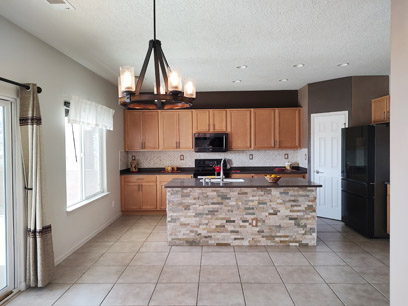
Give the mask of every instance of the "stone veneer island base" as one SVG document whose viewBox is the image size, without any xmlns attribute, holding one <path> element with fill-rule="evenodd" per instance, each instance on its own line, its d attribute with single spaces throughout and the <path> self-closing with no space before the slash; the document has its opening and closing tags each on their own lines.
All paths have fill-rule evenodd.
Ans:
<svg viewBox="0 0 408 306">
<path fill-rule="evenodd" d="M 300 178 L 283 178 L 277 183 L 269 183 L 263 178 L 255 178 L 236 183 L 203 185 L 198 179 L 175 179 L 164 186 L 167 190 L 167 228 L 169 245 L 185 246 L 190 245 L 212 245 L 233 246 L 244 245 L 248 246 L 271 245 L 298 245 L 311 246 L 316 245 L 316 189 L 321 186 Z"/>
</svg>

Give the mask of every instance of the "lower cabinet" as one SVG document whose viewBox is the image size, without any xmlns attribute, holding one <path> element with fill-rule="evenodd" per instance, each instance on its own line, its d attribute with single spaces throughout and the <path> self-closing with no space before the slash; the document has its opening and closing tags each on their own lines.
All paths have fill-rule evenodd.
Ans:
<svg viewBox="0 0 408 306">
<path fill-rule="evenodd" d="M 161 211 L 166 210 L 166 192 L 164 185 L 174 178 L 192 178 L 192 175 L 121 175 L 121 210 L 126 213 L 133 213 L 151 211 Z"/>
</svg>

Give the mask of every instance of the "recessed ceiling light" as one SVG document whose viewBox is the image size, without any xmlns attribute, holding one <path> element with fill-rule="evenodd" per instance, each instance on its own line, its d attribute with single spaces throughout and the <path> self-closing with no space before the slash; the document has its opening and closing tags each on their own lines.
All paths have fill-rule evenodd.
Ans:
<svg viewBox="0 0 408 306">
<path fill-rule="evenodd" d="M 296 68 L 300 68 L 305 66 L 306 65 L 301 63 L 299 64 L 294 64 L 293 67 Z"/>
<path fill-rule="evenodd" d="M 289 80 L 285 78 L 284 79 L 280 79 L 279 82 L 287 82 Z"/>
<path fill-rule="evenodd" d="M 241 83 L 243 81 L 241 80 L 234 80 L 231 82 L 236 83 Z"/>
<path fill-rule="evenodd" d="M 351 65 L 348 63 L 342 63 L 337 65 L 339 67 L 345 67 Z"/>
<path fill-rule="evenodd" d="M 236 67 L 238 69 L 245 69 L 249 67 L 246 65 L 241 65 Z"/>
</svg>

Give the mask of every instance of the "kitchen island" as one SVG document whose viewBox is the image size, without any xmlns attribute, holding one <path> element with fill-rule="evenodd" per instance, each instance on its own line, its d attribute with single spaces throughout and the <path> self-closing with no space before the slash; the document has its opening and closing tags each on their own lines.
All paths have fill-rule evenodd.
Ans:
<svg viewBox="0 0 408 306">
<path fill-rule="evenodd" d="M 268 245 L 302 245 L 309 246 L 316 245 L 316 189 L 322 186 L 301 178 L 283 178 L 277 183 L 270 183 L 263 178 L 249 178 L 240 181 L 224 183 L 204 183 L 197 179 L 174 179 L 165 185 L 167 192 L 167 228 L 169 245 L 247 245 L 251 246 Z"/>
</svg>

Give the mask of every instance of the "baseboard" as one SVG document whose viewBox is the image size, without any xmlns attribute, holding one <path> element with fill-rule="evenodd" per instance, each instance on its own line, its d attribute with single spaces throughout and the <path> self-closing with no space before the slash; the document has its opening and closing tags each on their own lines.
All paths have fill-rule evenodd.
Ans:
<svg viewBox="0 0 408 306">
<path fill-rule="evenodd" d="M 69 250 L 64 254 L 55 259 L 55 265 L 57 265 L 67 258 L 68 257 L 94 237 L 106 228 L 111 224 L 122 216 L 122 212 L 119 213 L 119 214 L 109 220 L 99 227 L 93 232 L 91 233 L 83 239 L 77 244 Z"/>
<path fill-rule="evenodd" d="M 166 210 L 136 210 L 134 211 L 122 211 L 123 215 L 166 215 Z"/>
</svg>

